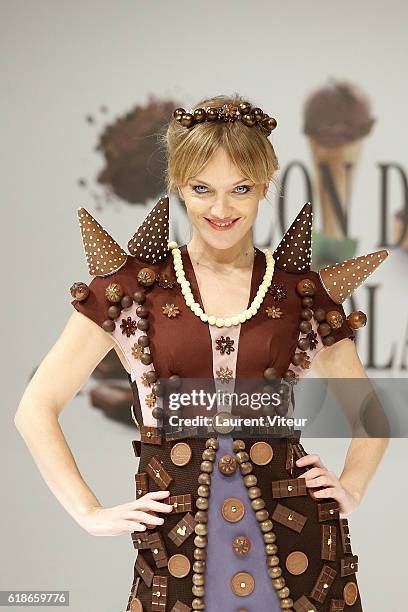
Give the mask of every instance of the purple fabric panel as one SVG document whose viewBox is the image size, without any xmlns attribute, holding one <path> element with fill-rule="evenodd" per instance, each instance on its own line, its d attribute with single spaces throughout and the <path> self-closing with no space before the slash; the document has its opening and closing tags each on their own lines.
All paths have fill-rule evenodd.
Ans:
<svg viewBox="0 0 408 612">
<path fill-rule="evenodd" d="M 242 607 L 251 612 L 277 612 L 281 610 L 279 600 L 267 571 L 266 555 L 262 534 L 250 503 L 246 487 L 239 469 L 232 476 L 225 476 L 218 470 L 218 458 L 227 453 L 234 455 L 232 448 L 232 438 L 228 436 L 218 436 L 219 446 L 214 464 L 214 470 L 211 476 L 211 492 L 208 513 L 208 536 L 205 584 L 205 599 L 206 609 L 212 611 L 235 612 Z M 236 596 L 230 586 L 230 579 L 239 571 L 249 572 L 255 578 L 255 587 L 252 593 L 246 596 Z M 222 504 L 227 497 L 238 497 L 245 505 L 245 513 L 242 519 L 235 523 L 228 522 L 221 513 Z M 237 556 L 232 549 L 232 543 L 235 537 L 243 534 L 251 540 L 252 548 L 246 556 Z"/>
</svg>

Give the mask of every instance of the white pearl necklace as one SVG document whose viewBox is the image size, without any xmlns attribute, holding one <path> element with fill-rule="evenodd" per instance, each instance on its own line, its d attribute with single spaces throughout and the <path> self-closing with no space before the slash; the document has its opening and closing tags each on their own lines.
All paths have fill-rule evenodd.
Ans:
<svg viewBox="0 0 408 612">
<path fill-rule="evenodd" d="M 242 323 L 254 316 L 260 307 L 267 291 L 272 281 L 275 263 L 271 249 L 263 249 L 266 260 L 266 270 L 263 279 L 253 300 L 249 308 L 234 316 L 225 318 L 209 315 L 204 312 L 199 303 L 195 301 L 190 286 L 190 282 L 186 279 L 180 250 L 176 241 L 172 241 L 167 244 L 172 252 L 175 273 L 187 306 L 204 322 L 208 322 L 209 325 L 215 325 L 218 327 L 228 327 Z"/>
</svg>

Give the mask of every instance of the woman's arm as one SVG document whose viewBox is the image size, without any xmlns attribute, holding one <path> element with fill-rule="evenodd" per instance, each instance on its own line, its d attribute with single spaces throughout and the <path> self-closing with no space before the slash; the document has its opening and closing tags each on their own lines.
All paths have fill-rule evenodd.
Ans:
<svg viewBox="0 0 408 612">
<path fill-rule="evenodd" d="M 371 430 L 387 431 L 387 422 L 382 409 L 358 355 L 353 341 L 346 338 L 321 351 L 313 359 L 313 371 L 316 376 L 329 379 L 329 386 L 342 408 L 352 428 L 353 436 L 349 446 L 342 472 L 339 478 L 325 468 L 317 455 L 308 455 L 296 461 L 298 466 L 314 465 L 314 467 L 303 474 L 306 479 L 307 486 L 318 487 L 326 487 L 314 493 L 319 498 L 332 498 L 339 501 L 342 513 L 348 514 L 358 506 L 382 458 L 389 443 L 389 437 L 368 437 Z M 367 434 L 366 426 L 367 422 L 361 419 L 363 406 L 367 405 L 369 399 L 367 417 L 370 421 L 370 430 Z M 358 384 L 348 383 L 348 379 L 359 379 Z"/>
<path fill-rule="evenodd" d="M 70 317 L 59 338 L 43 360 L 26 388 L 18 407 L 14 420 L 16 426 L 27 445 L 46 483 L 63 506 L 79 524 L 95 535 L 113 535 L 125 531 L 142 530 L 146 527 L 137 521 L 149 524 L 161 524 L 163 520 L 144 511 L 172 511 L 168 505 L 155 500 L 164 499 L 170 492 L 152 492 L 138 499 L 111 509 L 104 509 L 97 498 L 83 480 L 59 423 L 59 416 L 65 406 L 73 399 L 92 373 L 98 364 L 113 346 L 115 340 L 95 323 L 75 310 Z"/>
</svg>

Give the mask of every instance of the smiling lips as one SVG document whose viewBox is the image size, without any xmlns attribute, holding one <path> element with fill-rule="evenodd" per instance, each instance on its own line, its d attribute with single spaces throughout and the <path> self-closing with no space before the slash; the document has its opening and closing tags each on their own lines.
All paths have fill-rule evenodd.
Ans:
<svg viewBox="0 0 408 612">
<path fill-rule="evenodd" d="M 219 231 L 225 231 L 233 227 L 235 223 L 240 219 L 238 218 L 233 220 L 220 222 L 210 219 L 206 218 L 206 219 L 209 223 L 211 227 Z"/>
</svg>

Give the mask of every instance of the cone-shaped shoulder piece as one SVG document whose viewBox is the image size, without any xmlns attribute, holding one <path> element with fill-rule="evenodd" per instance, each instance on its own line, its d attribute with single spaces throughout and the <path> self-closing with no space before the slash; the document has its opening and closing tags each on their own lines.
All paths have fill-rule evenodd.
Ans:
<svg viewBox="0 0 408 612">
<path fill-rule="evenodd" d="M 146 217 L 143 222 L 128 243 L 128 248 L 129 252 L 142 262 L 153 264 L 164 261 L 168 254 L 169 226 L 169 199 L 167 195 L 160 199 Z"/>
<path fill-rule="evenodd" d="M 281 241 L 275 250 L 273 255 L 277 268 L 290 272 L 304 272 L 310 270 L 311 260 L 311 246 L 312 226 L 313 216 L 311 203 L 307 202 L 303 207 L 289 228 L 284 235 Z"/>
<path fill-rule="evenodd" d="M 122 267 L 126 262 L 128 255 L 120 246 L 96 220 L 85 208 L 79 207 L 77 210 L 81 231 L 84 249 L 89 271 L 92 276 L 99 276 L 103 277 L 113 273 Z"/>
<path fill-rule="evenodd" d="M 333 301 L 339 304 L 343 303 L 365 280 L 386 258 L 389 254 L 388 250 L 381 250 L 362 256 L 352 258 L 336 264 L 322 268 L 319 272 L 319 276 L 326 291 Z"/>
</svg>

